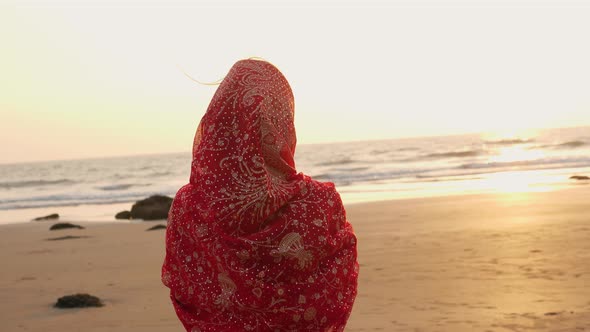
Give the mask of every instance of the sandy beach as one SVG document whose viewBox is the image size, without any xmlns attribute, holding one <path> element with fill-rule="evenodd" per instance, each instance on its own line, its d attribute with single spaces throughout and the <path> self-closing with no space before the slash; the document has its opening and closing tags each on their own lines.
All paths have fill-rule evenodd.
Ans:
<svg viewBox="0 0 590 332">
<path fill-rule="evenodd" d="M 527 331 L 590 331 L 590 185 L 552 192 L 463 196 L 387 201 L 347 205 L 348 217 L 358 235 L 360 271 L 359 294 L 346 331 L 480 331 L 484 332 Z M 183 331 L 168 299 L 168 290 L 160 283 L 160 269 L 164 256 L 164 231 L 144 231 L 157 223 L 92 223 L 79 220 L 84 229 L 49 231 L 52 221 L 0 225 L 0 260 L 2 264 L 0 283 L 0 331 L 73 331 Z M 96 295 L 104 301 L 105 307 L 84 309 L 57 309 L 52 306 L 60 296 L 81 292 Z M 87 236 L 82 238 L 52 241 L 46 239 L 68 235 Z"/>
</svg>

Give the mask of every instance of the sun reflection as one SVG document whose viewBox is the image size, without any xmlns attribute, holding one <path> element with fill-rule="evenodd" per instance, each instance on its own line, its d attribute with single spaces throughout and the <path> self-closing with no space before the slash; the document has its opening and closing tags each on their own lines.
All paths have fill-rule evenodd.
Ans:
<svg viewBox="0 0 590 332">
<path fill-rule="evenodd" d="M 526 162 L 546 158 L 546 154 L 541 150 L 535 149 L 531 149 L 531 144 L 539 133 L 535 130 L 521 129 L 517 130 L 513 129 L 508 129 L 486 134 L 481 137 L 489 144 L 488 148 L 492 149 L 493 155 L 488 158 L 488 163 L 509 163 L 501 166 L 509 166 L 510 170 L 487 175 L 475 186 L 481 186 L 480 189 L 486 189 L 494 192 L 509 193 L 520 193 L 547 190 L 547 186 L 541 184 L 546 181 L 547 174 L 540 171 L 525 171 L 519 168 L 526 166 Z"/>
<path fill-rule="evenodd" d="M 492 163 L 503 162 L 515 162 L 533 160 L 540 159 L 546 156 L 542 151 L 538 150 L 534 150 L 526 149 L 521 146 L 512 146 L 510 147 L 500 148 L 497 155 L 490 157 L 489 161 Z"/>
</svg>

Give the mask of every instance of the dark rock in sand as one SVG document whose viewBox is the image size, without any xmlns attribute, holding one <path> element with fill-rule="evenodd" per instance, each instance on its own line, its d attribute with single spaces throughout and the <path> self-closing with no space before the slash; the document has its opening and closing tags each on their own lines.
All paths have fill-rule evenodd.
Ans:
<svg viewBox="0 0 590 332">
<path fill-rule="evenodd" d="M 173 199 L 169 197 L 160 195 L 155 195 L 146 199 L 138 201 L 132 206 L 131 213 L 131 218 L 135 219 L 152 220 L 167 219 L 169 210 Z"/>
<path fill-rule="evenodd" d="M 85 228 L 79 225 L 68 223 L 58 223 L 53 225 L 52 225 L 49 230 L 58 230 L 72 228 L 83 229 Z"/>
<path fill-rule="evenodd" d="M 162 229 L 166 229 L 166 226 L 161 224 L 157 224 L 159 225 L 156 225 L 146 230 L 147 231 L 158 230 Z"/>
<path fill-rule="evenodd" d="M 131 212 L 129 211 L 122 211 L 118 213 L 115 216 L 116 219 L 131 219 Z"/>
<path fill-rule="evenodd" d="M 66 236 L 58 237 L 45 239 L 48 241 L 55 241 L 71 239 L 89 238 L 91 236 L 75 236 L 67 235 L 69 236 Z"/>
<path fill-rule="evenodd" d="M 75 294 L 73 295 L 64 296 L 59 298 L 54 306 L 58 308 L 73 308 L 94 307 L 101 307 L 104 305 L 98 297 L 87 294 Z"/>
<path fill-rule="evenodd" d="M 48 220 L 59 219 L 59 214 L 55 213 L 53 214 L 52 214 L 40 217 L 34 218 L 33 221 L 41 221 Z"/>
<path fill-rule="evenodd" d="M 574 175 L 575 176 L 571 176 L 570 179 L 579 180 L 590 180 L 590 177 L 586 176 Z"/>
</svg>

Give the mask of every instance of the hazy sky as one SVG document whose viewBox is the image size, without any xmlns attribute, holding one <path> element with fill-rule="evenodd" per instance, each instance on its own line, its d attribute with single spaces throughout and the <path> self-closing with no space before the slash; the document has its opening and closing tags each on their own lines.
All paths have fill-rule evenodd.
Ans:
<svg viewBox="0 0 590 332">
<path fill-rule="evenodd" d="M 576 1 L 292 1 L 130 1 L 14 1 L 0 0 L 0 162 L 93 157 L 98 156 L 190 151 L 194 131 L 216 88 L 197 84 L 186 78 L 180 68 L 200 81 L 220 80 L 236 60 L 258 55 L 272 62 L 283 72 L 293 87 L 296 101 L 296 126 L 300 143 L 358 140 L 533 128 L 590 125 L 590 6 Z"/>
</svg>

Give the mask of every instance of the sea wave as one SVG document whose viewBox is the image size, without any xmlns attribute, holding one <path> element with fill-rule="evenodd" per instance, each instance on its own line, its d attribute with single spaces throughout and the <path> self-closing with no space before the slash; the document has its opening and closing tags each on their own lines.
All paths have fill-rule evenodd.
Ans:
<svg viewBox="0 0 590 332">
<path fill-rule="evenodd" d="M 496 162 L 479 162 L 448 165 L 442 167 L 434 162 L 432 166 L 397 169 L 375 170 L 377 169 L 367 167 L 356 172 L 349 170 L 339 170 L 334 169 L 313 175 L 314 179 L 333 182 L 337 185 L 344 186 L 359 183 L 396 180 L 414 180 L 431 182 L 433 178 L 445 178 L 445 181 L 455 180 L 458 178 L 468 176 L 474 176 L 482 174 L 519 170 L 536 170 L 562 168 L 567 168 L 590 167 L 590 158 L 586 157 L 580 157 L 576 158 L 550 158 L 518 161 Z"/>
<path fill-rule="evenodd" d="M 174 190 L 158 190 L 160 191 L 132 192 L 125 192 L 114 194 L 112 191 L 107 194 L 80 194 L 76 193 L 70 194 L 62 194 L 40 195 L 4 200 L 0 202 L 0 210 L 4 210 L 30 208 L 58 206 L 72 206 L 84 204 L 111 204 L 136 201 L 155 194 L 167 195 L 173 197 L 176 191 Z"/>
<path fill-rule="evenodd" d="M 163 177 L 167 176 L 172 175 L 172 174 L 173 173 L 165 171 L 167 172 L 154 172 L 147 175 L 147 177 Z"/>
<path fill-rule="evenodd" d="M 314 164 L 317 166 L 327 166 L 342 165 L 349 164 L 357 162 L 356 161 L 350 158 L 341 158 L 343 159 L 338 159 L 330 161 L 322 162 Z"/>
<path fill-rule="evenodd" d="M 325 180 L 329 180 L 331 179 L 331 175 L 328 173 L 319 173 L 321 174 L 312 175 L 312 177 L 313 179 L 322 181 Z"/>
<path fill-rule="evenodd" d="M 146 186 L 149 184 L 116 184 L 112 185 L 100 186 L 95 187 L 100 190 L 107 191 L 112 191 L 125 190 L 135 186 Z"/>
<path fill-rule="evenodd" d="M 500 140 L 496 140 L 486 141 L 483 143 L 490 145 L 513 145 L 526 144 L 535 142 L 535 140 L 533 139 L 504 139 Z"/>
<path fill-rule="evenodd" d="M 30 180 L 20 181 L 0 182 L 0 188 L 5 189 L 19 188 L 34 187 L 47 186 L 65 184 L 72 184 L 77 182 L 69 179 L 61 179 L 59 180 Z"/>
<path fill-rule="evenodd" d="M 90 204 L 97 205 L 105 205 L 123 203 L 130 203 L 138 200 L 144 197 L 136 197 L 138 198 L 120 199 L 110 199 L 90 201 L 53 201 L 37 202 L 25 203 L 3 204 L 0 205 L 0 210 L 16 210 L 20 209 L 43 208 L 53 207 L 72 206 L 77 206 Z"/>
<path fill-rule="evenodd" d="M 473 157 L 478 156 L 484 154 L 484 151 L 478 150 L 466 150 L 464 151 L 453 151 L 442 153 L 434 153 L 428 154 L 418 158 L 416 159 L 429 159 L 450 158 L 458 158 Z"/>
<path fill-rule="evenodd" d="M 337 185 L 343 186 L 361 182 L 369 182 L 385 180 L 393 180 L 405 178 L 411 178 L 415 177 L 419 174 L 427 173 L 439 170 L 439 168 L 410 168 L 406 169 L 399 169 L 382 171 L 364 172 L 352 174 L 351 172 L 330 172 L 314 175 L 311 177 L 317 180 L 334 182 Z"/>
<path fill-rule="evenodd" d="M 588 144 L 584 141 L 579 140 L 575 140 L 573 141 L 569 141 L 561 143 L 548 145 L 544 145 L 540 146 L 540 148 L 551 149 L 573 149 L 582 147 L 587 145 Z"/>
<path fill-rule="evenodd" d="M 459 176 L 459 175 L 451 177 L 434 177 L 436 176 L 430 177 L 421 177 L 419 181 L 413 181 L 416 182 L 441 182 L 462 181 L 467 181 L 480 180 L 484 178 L 480 176 L 475 176 L 469 177 L 469 176 L 474 174 L 465 174 L 467 175 Z"/>
<path fill-rule="evenodd" d="M 336 168 L 330 169 L 330 171 L 345 172 L 359 172 L 367 170 L 371 168 L 372 167 L 366 166 L 362 166 L 360 167 L 342 168 Z"/>
<path fill-rule="evenodd" d="M 373 150 L 369 153 L 372 155 L 380 155 L 386 153 L 391 152 L 390 150 L 382 149 L 375 149 L 377 150 Z"/>
</svg>

